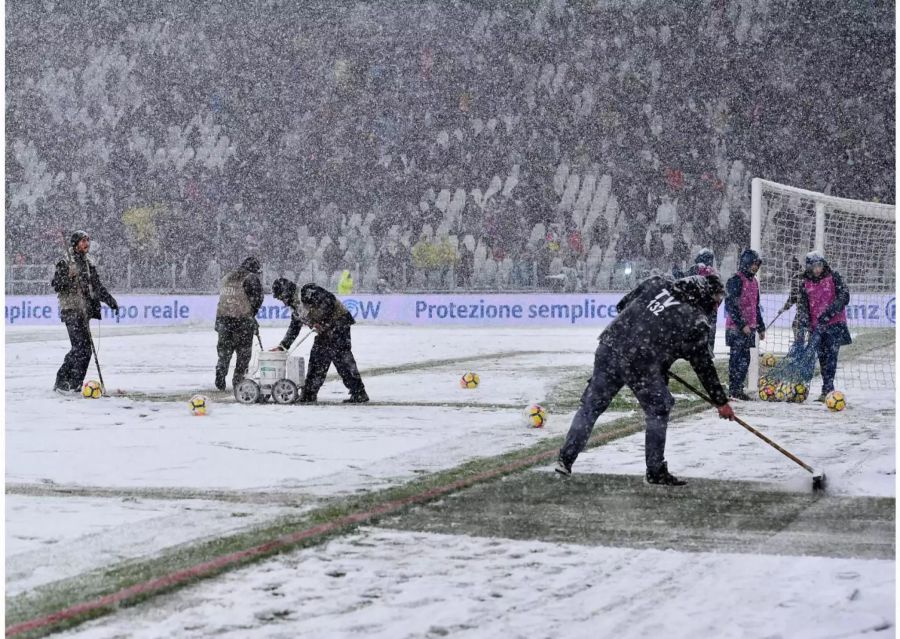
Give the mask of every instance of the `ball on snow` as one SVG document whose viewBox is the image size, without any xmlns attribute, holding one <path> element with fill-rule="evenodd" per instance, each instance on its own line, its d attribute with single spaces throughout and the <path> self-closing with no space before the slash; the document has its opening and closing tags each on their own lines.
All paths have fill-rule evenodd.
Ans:
<svg viewBox="0 0 900 639">
<path fill-rule="evenodd" d="M 466 372 L 460 379 L 460 384 L 461 388 L 466 389 L 476 389 L 480 382 L 479 374 L 472 372 Z"/>
<path fill-rule="evenodd" d="M 533 428 L 541 428 L 547 423 L 547 415 L 545 410 L 540 404 L 530 404 L 524 411 L 523 415 L 526 425 L 527 425 Z"/>
<path fill-rule="evenodd" d="M 209 407 L 209 400 L 205 395 L 198 394 L 191 397 L 189 401 L 189 406 L 191 413 L 195 416 L 203 416 L 207 414 Z"/>
<path fill-rule="evenodd" d="M 846 400 L 844 395 L 841 391 L 835 390 L 827 394 L 825 399 L 825 403 L 829 410 L 833 412 L 838 412 L 844 410 L 846 406 Z"/>
<path fill-rule="evenodd" d="M 102 397 L 102 388 L 99 382 L 95 380 L 90 380 L 85 382 L 82 388 L 82 394 L 84 398 L 96 399 Z"/>
</svg>

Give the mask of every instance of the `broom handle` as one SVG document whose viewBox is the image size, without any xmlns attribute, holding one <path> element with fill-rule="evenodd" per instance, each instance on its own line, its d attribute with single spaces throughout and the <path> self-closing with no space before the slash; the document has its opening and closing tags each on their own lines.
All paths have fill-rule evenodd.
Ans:
<svg viewBox="0 0 900 639">
<path fill-rule="evenodd" d="M 767 333 L 769 329 L 785 311 L 783 308 L 782 310 L 778 312 L 771 322 L 764 328 Z"/>
<path fill-rule="evenodd" d="M 813 468 L 760 432 L 735 415 L 734 420 L 743 427 L 764 441 L 809 472 L 814 473 Z M 667 374 L 704 400 L 714 406 L 716 406 L 712 399 L 691 385 L 675 373 L 670 372 Z"/>
<path fill-rule="evenodd" d="M 102 395 L 106 397 L 106 392 L 96 348 L 94 342 L 90 329 L 89 318 L 88 320 L 87 328 L 94 360 L 97 369 L 101 390 Z"/>
<path fill-rule="evenodd" d="M 288 357 L 289 356 L 311 335 L 316 331 L 311 330 L 293 346 L 288 353 Z"/>
</svg>

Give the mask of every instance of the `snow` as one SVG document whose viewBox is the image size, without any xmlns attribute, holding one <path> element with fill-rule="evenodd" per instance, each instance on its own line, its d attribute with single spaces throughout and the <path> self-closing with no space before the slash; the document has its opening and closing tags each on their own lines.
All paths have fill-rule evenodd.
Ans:
<svg viewBox="0 0 900 639">
<path fill-rule="evenodd" d="M 823 404 L 811 401 L 801 404 L 750 402 L 733 402 L 733 408 L 739 417 L 814 468 L 826 472 L 828 493 L 833 495 L 894 497 L 896 492 L 896 440 L 894 396 L 883 391 L 848 390 L 848 407 L 841 413 L 830 412 Z M 807 490 L 811 484 L 809 473 L 738 424 L 719 419 L 716 413 L 711 410 L 670 425 L 667 433 L 666 454 L 670 471 L 677 476 L 732 480 L 761 481 L 786 490 Z M 577 473 L 640 474 L 644 472 L 644 434 L 639 433 L 581 453 L 572 469 Z M 813 391 L 816 396 L 818 388 L 814 383 Z M 552 466 L 540 469 L 549 472 Z"/>
<path fill-rule="evenodd" d="M 216 334 L 208 327 L 165 330 L 104 329 L 99 349 L 107 386 L 160 395 L 152 401 L 117 396 L 95 401 L 62 398 L 50 392 L 53 376 L 68 347 L 63 327 L 6 329 L 6 527 L 8 596 L 126 560 L 152 556 L 171 547 L 237 531 L 317 506 L 323 500 L 394 485 L 477 458 L 506 452 L 566 433 L 573 414 L 552 414 L 544 430 L 525 428 L 520 411 L 529 403 L 543 400 L 557 383 L 592 366 L 597 331 L 589 328 L 525 329 L 421 328 L 361 325 L 353 328 L 354 350 L 374 405 L 248 406 L 214 400 L 208 417 L 192 417 L 184 402 L 162 401 L 166 393 L 208 392 L 212 382 Z M 894 561 L 642 550 L 368 529 L 318 547 L 287 553 L 86 625 L 67 634 L 86 637 L 325 636 L 634 636 L 851 636 L 893 623 Z M 895 496 L 895 406 L 893 394 L 847 386 L 848 408 L 833 414 L 819 404 L 735 403 L 736 413 L 828 476 L 829 495 Z M 672 472 L 688 477 L 756 481 L 786 491 L 809 491 L 809 474 L 745 430 L 707 410 L 670 425 L 667 455 Z M 643 474 L 643 433 L 582 453 L 574 473 Z M 347 395 L 339 380 L 329 377 L 319 400 L 336 403 Z M 480 373 L 482 384 L 474 391 L 459 389 L 458 376 L 469 370 Z M 284 328 L 263 327 L 263 344 L 276 344 Z"/>
<path fill-rule="evenodd" d="M 418 637 L 649 637 L 852 637 L 885 626 L 893 633 L 894 561 L 885 561 L 638 550 L 370 529 L 234 572 L 156 601 L 89 624 L 61 636 L 87 639 L 188 637 L 358 637 L 394 639 Z"/>
<path fill-rule="evenodd" d="M 7 597 L 68 576 L 74 576 L 121 559 L 151 555 L 169 547 L 231 531 L 238 527 L 263 523 L 284 512 L 286 508 L 224 503 L 205 500 L 148 500 L 129 496 L 105 497 L 31 497 L 7 494 L 6 573 Z"/>
<path fill-rule="evenodd" d="M 223 490 L 234 499 L 263 502 L 296 512 L 292 504 L 390 486 L 476 458 L 499 454 L 567 431 L 570 415 L 551 416 L 545 429 L 527 429 L 521 421 L 521 409 L 539 399 L 573 366 L 589 366 L 596 336 L 593 331 L 463 330 L 360 326 L 353 329 L 354 350 L 373 400 L 413 405 L 327 406 L 240 405 L 232 402 L 213 402 L 207 417 L 193 417 L 184 403 L 110 397 L 95 401 L 61 397 L 48 390 L 68 345 L 62 326 L 55 329 L 14 328 L 7 331 L 6 403 L 6 483 L 31 494 L 12 498 L 7 504 L 8 588 L 10 594 L 126 558 L 148 556 L 167 546 L 254 524 L 258 519 L 230 518 L 227 511 L 200 518 L 195 500 Z M 104 331 L 99 349 L 107 386 L 154 393 L 204 391 L 215 367 L 215 332 L 207 330 Z M 34 485 L 45 492 L 87 488 L 104 494 L 81 499 L 85 515 L 69 516 L 46 506 L 58 499 L 34 495 Z M 80 539 L 89 549 L 79 559 L 45 562 L 41 551 L 51 545 L 76 551 Z M 347 394 L 339 380 L 328 379 L 319 399 L 337 402 Z M 466 370 L 478 371 L 483 381 L 477 390 L 463 390 L 457 380 Z M 418 370 L 366 377 L 366 369 L 418 365 Z M 550 354 L 491 358 L 490 353 L 536 350 L 537 343 Z M 263 344 L 274 344 L 284 334 L 279 328 L 262 329 Z M 133 543 L 134 535 L 149 536 L 150 530 L 167 533 L 148 545 Z M 147 516 L 135 518 L 135 506 L 121 500 L 136 499 Z M 439 363 L 453 358 L 473 358 L 461 364 Z M 311 339 L 299 348 L 308 354 Z M 194 499 L 171 501 L 187 494 Z"/>
</svg>

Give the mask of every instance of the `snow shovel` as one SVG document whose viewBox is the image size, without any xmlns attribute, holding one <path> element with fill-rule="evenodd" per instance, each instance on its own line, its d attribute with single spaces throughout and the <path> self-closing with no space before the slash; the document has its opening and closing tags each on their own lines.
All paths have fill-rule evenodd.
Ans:
<svg viewBox="0 0 900 639">
<path fill-rule="evenodd" d="M 734 420 L 743 427 L 767 443 L 781 453 L 809 472 L 812 476 L 813 482 L 812 486 L 814 492 L 824 490 L 826 479 L 825 473 L 821 471 L 816 471 L 810 466 L 759 431 L 754 428 L 735 415 Z M 694 387 L 675 373 L 669 371 L 668 376 L 678 382 L 711 405 L 716 406 L 711 398 Z"/>
</svg>

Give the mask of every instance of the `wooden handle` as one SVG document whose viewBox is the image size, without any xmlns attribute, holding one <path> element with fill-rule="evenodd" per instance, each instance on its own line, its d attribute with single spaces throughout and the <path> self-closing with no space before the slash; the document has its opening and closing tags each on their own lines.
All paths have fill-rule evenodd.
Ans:
<svg viewBox="0 0 900 639">
<path fill-rule="evenodd" d="M 809 472 L 814 474 L 813 468 L 760 432 L 735 415 L 733 419 L 743 427 L 764 441 Z M 712 405 L 716 406 L 714 402 L 706 395 L 674 373 L 669 372 L 668 375 Z"/>
</svg>

